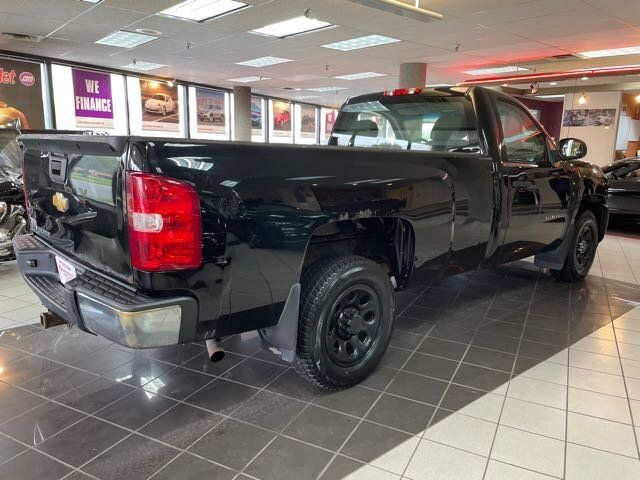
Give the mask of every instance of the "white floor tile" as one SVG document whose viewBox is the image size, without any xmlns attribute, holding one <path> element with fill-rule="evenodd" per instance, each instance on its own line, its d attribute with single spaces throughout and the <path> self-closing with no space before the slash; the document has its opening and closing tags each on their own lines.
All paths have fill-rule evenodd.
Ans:
<svg viewBox="0 0 640 480">
<path fill-rule="evenodd" d="M 510 380 L 507 397 L 533 402 L 552 407 L 563 409 L 566 407 L 566 386 L 525 377 L 519 376 Z"/>
<path fill-rule="evenodd" d="M 621 359 L 624 377 L 628 378 L 633 378 L 640 379 L 640 361 L 628 359 Z"/>
<path fill-rule="evenodd" d="M 559 439 L 564 441 L 565 437 L 566 414 L 564 409 L 558 409 L 511 398 L 507 398 L 500 419 L 500 424 Z"/>
<path fill-rule="evenodd" d="M 616 328 L 616 337 L 618 342 L 632 344 L 636 345 L 640 345 L 640 331 L 629 330 L 618 328 Z"/>
<path fill-rule="evenodd" d="M 490 459 L 484 479 L 487 480 L 550 480 L 554 478 L 549 476 L 504 463 L 491 459 Z"/>
<path fill-rule="evenodd" d="M 602 372 L 617 375 L 622 375 L 619 357 L 617 356 L 604 355 L 596 353 L 579 350 L 570 349 L 569 354 L 569 362 L 570 366 Z"/>
<path fill-rule="evenodd" d="M 491 422 L 455 413 L 428 428 L 424 434 L 424 438 L 431 440 L 474 453 L 483 456 L 488 456 L 491 446 L 497 425 Z"/>
<path fill-rule="evenodd" d="M 490 458 L 553 476 L 562 477 L 564 467 L 564 442 L 562 441 L 507 427 L 500 425 L 498 430 Z"/>
<path fill-rule="evenodd" d="M 406 471 L 405 476 L 414 480 L 466 480 L 483 479 L 487 458 L 427 440 L 422 440 L 419 445 L 415 454 Z"/>
<path fill-rule="evenodd" d="M 536 365 L 533 367 L 521 373 L 520 376 L 546 381 L 563 385 L 567 385 L 568 375 L 568 370 L 566 364 L 554 363 L 550 361 L 546 361 Z"/>
<path fill-rule="evenodd" d="M 601 480 L 605 479 L 620 480 L 637 480 L 640 476 L 640 461 L 627 457 L 572 444 L 567 444 L 566 475 L 566 480 Z"/>
<path fill-rule="evenodd" d="M 569 411 L 583 414 L 618 422 L 630 424 L 631 420 L 629 411 L 627 398 L 603 394 L 596 392 L 569 387 L 568 398 L 568 403 Z"/>
<path fill-rule="evenodd" d="M 624 343 L 618 343 L 621 358 L 625 358 L 640 361 L 640 345 L 636 345 Z"/>
<path fill-rule="evenodd" d="M 626 392 L 622 376 L 613 375 L 605 373 L 582 369 L 581 368 L 569 367 L 569 386 L 617 396 L 626 397 Z"/>
<path fill-rule="evenodd" d="M 569 411 L 567 422 L 567 441 L 590 447 L 636 458 L 639 457 L 634 435 L 633 426 L 570 412 Z"/>
<path fill-rule="evenodd" d="M 571 345 L 570 349 L 580 350 L 595 353 L 614 356 L 618 357 L 618 350 L 615 342 L 613 341 L 590 337 L 586 337 Z"/>
</svg>

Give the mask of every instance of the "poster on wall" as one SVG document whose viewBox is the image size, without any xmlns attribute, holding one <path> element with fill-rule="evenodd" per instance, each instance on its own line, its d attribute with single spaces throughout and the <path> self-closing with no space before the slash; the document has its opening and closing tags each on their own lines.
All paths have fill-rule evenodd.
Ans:
<svg viewBox="0 0 640 480">
<path fill-rule="evenodd" d="M 170 86 L 163 82 L 140 79 L 140 86 L 142 109 L 142 130 L 153 130 L 177 132 L 180 130 L 179 123 L 179 116 L 178 93 L 177 86 Z"/>
<path fill-rule="evenodd" d="M 575 109 L 567 110 L 564 112 L 562 125 L 566 127 L 575 127 L 598 126 L 610 127 L 614 125 L 616 116 L 616 108 L 612 109 Z"/>
<path fill-rule="evenodd" d="M 212 133 L 227 134 L 226 119 L 225 93 L 202 88 L 196 88 L 197 126 L 198 133 Z"/>
<path fill-rule="evenodd" d="M 95 128 L 113 128 L 114 124 L 113 107 L 111 84 L 111 78 L 110 74 L 72 68 L 72 73 L 74 93 L 75 113 L 77 127 Z"/>
<path fill-rule="evenodd" d="M 300 108 L 300 136 L 304 138 L 316 138 L 316 108 L 311 106 L 303 105 Z"/>
<path fill-rule="evenodd" d="M 337 110 L 330 110 L 325 113 L 325 132 L 324 132 L 327 137 L 331 134 L 336 118 L 337 114 Z"/>
<path fill-rule="evenodd" d="M 23 129 L 40 129 L 45 128 L 42 88 L 41 67 L 39 63 L 35 63 L 0 59 L 0 126 L 18 126 Z"/>
<path fill-rule="evenodd" d="M 261 98 L 251 96 L 251 115 L 252 135 L 262 135 L 263 129 L 263 103 Z"/>
<path fill-rule="evenodd" d="M 289 102 L 281 101 L 273 101 L 272 106 L 273 104 L 273 136 L 291 136 L 291 111 Z"/>
</svg>

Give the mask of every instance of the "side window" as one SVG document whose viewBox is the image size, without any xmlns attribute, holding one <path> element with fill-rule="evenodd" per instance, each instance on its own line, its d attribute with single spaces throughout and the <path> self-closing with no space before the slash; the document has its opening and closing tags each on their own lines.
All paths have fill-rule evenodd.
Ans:
<svg viewBox="0 0 640 480">
<path fill-rule="evenodd" d="M 527 163 L 536 164 L 546 159 L 546 139 L 544 133 L 538 128 L 529 115 L 526 114 L 520 107 L 503 101 L 497 100 L 497 106 L 504 136 L 504 142 L 506 149 L 508 162 Z"/>
</svg>

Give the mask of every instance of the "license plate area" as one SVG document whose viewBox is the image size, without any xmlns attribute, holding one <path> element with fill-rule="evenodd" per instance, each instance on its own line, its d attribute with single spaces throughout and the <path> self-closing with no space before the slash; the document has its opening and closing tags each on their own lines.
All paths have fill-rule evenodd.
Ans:
<svg viewBox="0 0 640 480">
<path fill-rule="evenodd" d="M 59 276 L 60 282 L 64 284 L 68 283 L 77 277 L 77 272 L 75 266 L 66 260 L 58 256 L 55 256 L 55 260 Z"/>
</svg>

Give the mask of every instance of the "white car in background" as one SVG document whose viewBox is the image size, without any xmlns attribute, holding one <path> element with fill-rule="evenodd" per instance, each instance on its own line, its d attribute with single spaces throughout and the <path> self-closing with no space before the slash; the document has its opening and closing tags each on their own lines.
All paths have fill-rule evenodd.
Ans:
<svg viewBox="0 0 640 480">
<path fill-rule="evenodd" d="M 173 100 L 171 96 L 166 94 L 158 93 L 159 94 L 154 94 L 151 98 L 147 99 L 144 104 L 144 111 L 154 113 L 159 113 L 163 115 L 167 115 L 167 113 L 175 113 L 177 108 L 177 103 Z"/>
</svg>

